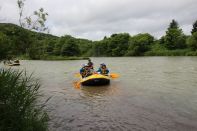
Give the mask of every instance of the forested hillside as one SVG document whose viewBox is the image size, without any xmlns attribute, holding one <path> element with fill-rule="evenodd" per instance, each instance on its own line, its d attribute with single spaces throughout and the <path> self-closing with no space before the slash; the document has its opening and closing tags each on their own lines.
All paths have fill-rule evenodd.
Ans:
<svg viewBox="0 0 197 131">
<path fill-rule="evenodd" d="M 35 32 L 25 29 L 13 24 L 1 23 L 0 26 L 0 57 L 9 59 L 15 57 L 19 57 L 29 59 L 48 59 L 52 58 L 54 59 L 62 57 L 79 57 L 102 56 L 181 56 L 189 55 L 193 56 L 197 55 L 197 21 L 193 24 L 193 28 L 189 37 L 185 35 L 182 30 L 179 26 L 177 21 L 173 20 L 172 21 L 166 31 L 166 34 L 159 39 L 153 38 L 155 37 L 148 33 L 139 34 L 132 36 L 130 34 L 126 33 L 113 34 L 109 37 L 104 37 L 103 40 L 97 41 L 93 41 L 85 39 L 81 39 L 75 38 L 69 35 L 65 35 L 61 37 L 43 33 Z"/>
</svg>

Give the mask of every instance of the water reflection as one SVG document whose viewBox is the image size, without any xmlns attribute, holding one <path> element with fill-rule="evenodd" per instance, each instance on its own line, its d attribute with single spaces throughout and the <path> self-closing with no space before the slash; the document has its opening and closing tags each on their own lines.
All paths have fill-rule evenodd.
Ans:
<svg viewBox="0 0 197 131">
<path fill-rule="evenodd" d="M 112 83 L 114 84 L 103 86 L 91 86 L 93 87 L 89 86 L 90 87 L 86 86 L 82 87 L 81 90 L 84 95 L 84 96 L 89 97 L 95 98 L 100 97 L 102 97 L 114 95 L 118 95 L 119 93 L 118 94 L 119 90 L 118 92 L 119 89 L 117 85 L 115 84 L 117 83 Z"/>
</svg>

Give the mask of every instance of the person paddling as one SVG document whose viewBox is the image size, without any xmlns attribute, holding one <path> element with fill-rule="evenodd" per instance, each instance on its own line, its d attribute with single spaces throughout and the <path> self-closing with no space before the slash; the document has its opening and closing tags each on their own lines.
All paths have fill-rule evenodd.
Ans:
<svg viewBox="0 0 197 131">
<path fill-rule="evenodd" d="M 104 75 L 108 75 L 109 71 L 107 67 L 103 62 L 101 65 L 100 63 L 100 67 L 97 71 L 98 73 Z"/>
<path fill-rule="evenodd" d="M 88 60 L 88 64 L 87 64 L 90 71 L 90 74 L 93 74 L 94 73 L 94 69 L 93 65 L 94 65 L 90 58 Z"/>
<path fill-rule="evenodd" d="M 87 77 L 91 75 L 92 75 L 92 73 L 88 65 L 89 64 L 83 64 L 81 69 L 80 70 L 80 75 L 81 73 L 82 78 Z"/>
</svg>

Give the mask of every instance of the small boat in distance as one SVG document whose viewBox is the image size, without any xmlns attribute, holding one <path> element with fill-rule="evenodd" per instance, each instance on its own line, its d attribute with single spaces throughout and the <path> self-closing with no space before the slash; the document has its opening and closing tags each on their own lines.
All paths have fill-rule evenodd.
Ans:
<svg viewBox="0 0 197 131">
<path fill-rule="evenodd" d="M 6 65 L 10 66 L 19 66 L 21 64 L 19 63 L 13 63 L 9 64 Z"/>
<path fill-rule="evenodd" d="M 7 60 L 9 61 L 4 61 L 4 65 L 13 66 L 19 66 L 20 64 L 19 60 L 15 60 L 13 61 Z"/>
</svg>

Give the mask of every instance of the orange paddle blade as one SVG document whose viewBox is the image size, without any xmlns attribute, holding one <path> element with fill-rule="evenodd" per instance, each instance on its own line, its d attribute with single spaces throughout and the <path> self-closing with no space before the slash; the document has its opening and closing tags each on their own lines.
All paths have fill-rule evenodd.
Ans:
<svg viewBox="0 0 197 131">
<path fill-rule="evenodd" d="M 111 73 L 110 76 L 112 78 L 118 78 L 119 76 L 119 74 L 113 73 Z"/>
<path fill-rule="evenodd" d="M 81 74 L 79 73 L 75 73 L 75 77 L 81 77 Z"/>
<path fill-rule="evenodd" d="M 80 89 L 81 85 L 81 83 L 79 82 L 74 82 L 74 87 L 78 89 Z"/>
</svg>

